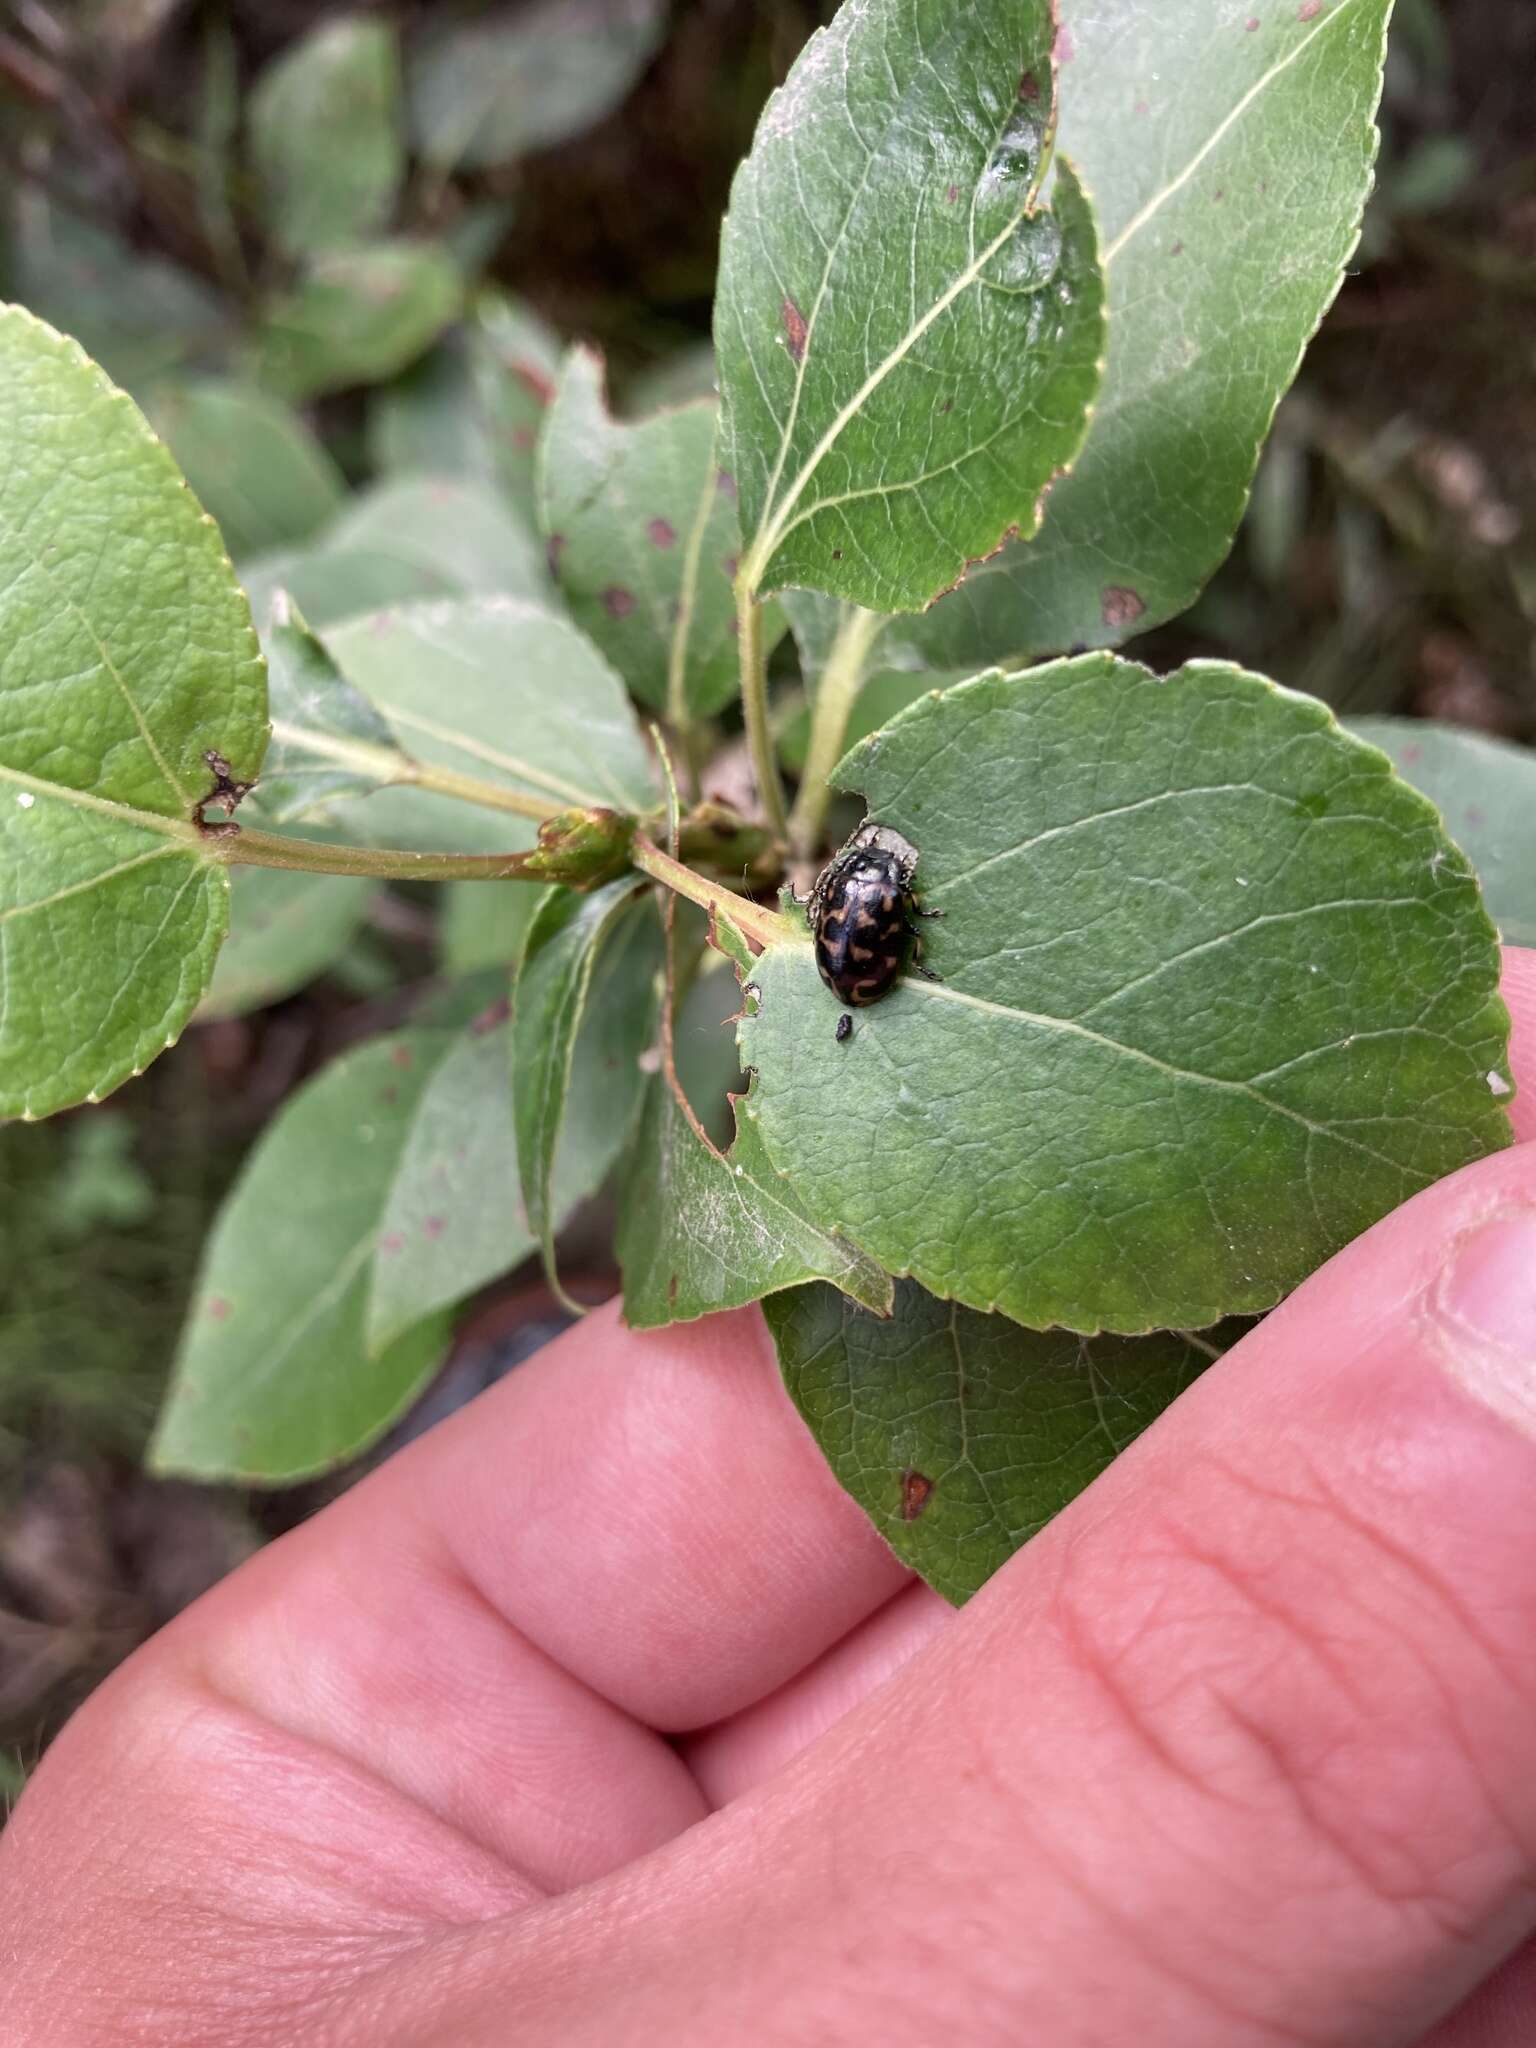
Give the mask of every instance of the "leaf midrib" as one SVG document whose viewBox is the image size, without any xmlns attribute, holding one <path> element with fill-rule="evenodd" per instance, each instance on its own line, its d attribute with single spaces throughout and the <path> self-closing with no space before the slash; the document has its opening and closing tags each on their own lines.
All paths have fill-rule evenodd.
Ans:
<svg viewBox="0 0 1536 2048">
<path fill-rule="evenodd" d="M 0 780 L 42 797 L 61 800 L 75 807 L 105 815 L 122 824 L 180 841 L 192 849 L 200 844 L 197 829 L 190 821 L 150 812 L 18 770 L 0 762 Z"/>
</svg>

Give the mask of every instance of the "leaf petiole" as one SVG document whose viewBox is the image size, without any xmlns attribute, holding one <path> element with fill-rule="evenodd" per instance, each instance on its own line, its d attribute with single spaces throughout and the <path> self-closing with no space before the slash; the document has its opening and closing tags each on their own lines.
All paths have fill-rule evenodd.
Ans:
<svg viewBox="0 0 1536 2048">
<path fill-rule="evenodd" d="M 735 585 L 738 626 L 738 642 L 743 712 L 753 769 L 766 819 L 778 837 L 787 836 L 788 821 L 768 716 L 766 652 L 762 628 L 762 609 L 744 569 Z"/>
<path fill-rule="evenodd" d="M 790 846 L 798 859 L 813 857 L 830 802 L 830 776 L 845 749 L 845 737 L 852 709 L 864 680 L 871 651 L 887 618 L 859 607 L 849 607 L 833 642 L 816 694 L 805 767 L 789 821 Z"/>
<path fill-rule="evenodd" d="M 642 834 L 636 834 L 631 851 L 632 866 L 710 912 L 721 909 L 745 935 L 761 948 L 785 941 L 793 935 L 788 919 L 705 878 L 669 856 Z"/>
</svg>

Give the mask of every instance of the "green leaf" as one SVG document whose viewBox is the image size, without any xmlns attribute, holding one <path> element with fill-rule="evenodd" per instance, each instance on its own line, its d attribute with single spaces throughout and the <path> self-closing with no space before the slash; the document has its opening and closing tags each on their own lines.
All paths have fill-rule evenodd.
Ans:
<svg viewBox="0 0 1536 2048">
<path fill-rule="evenodd" d="M 364 1339 L 372 1271 L 390 1195 L 424 1090 L 456 1039 L 450 1032 L 417 1031 L 369 1042 L 331 1064 L 287 1102 L 245 1164 L 213 1230 L 149 1458 L 156 1471 L 256 1485 L 286 1483 L 328 1469 L 367 1447 L 401 1413 L 431 1375 L 447 1346 L 447 1318 L 424 1321 L 374 1358 Z"/>
<path fill-rule="evenodd" d="M 560 361 L 559 343 L 536 314 L 498 292 L 481 292 L 466 328 L 450 337 L 403 378 L 375 393 L 369 416 L 370 448 L 376 467 L 386 471 L 451 477 L 496 486 L 531 522 L 535 513 L 534 463 L 539 426 L 553 392 Z"/>
<path fill-rule="evenodd" d="M 109 1092 L 173 1043 L 205 989 L 228 922 L 228 877 L 191 820 L 213 783 L 204 752 L 217 749 L 241 781 L 255 778 L 266 739 L 265 683 L 248 611 L 216 534 L 136 408 L 70 343 L 18 308 L 0 311 L 0 823 L 0 1115 L 36 1117 Z"/>
<path fill-rule="evenodd" d="M 373 1355 L 384 1352 L 423 1317 L 455 1303 L 526 1258 L 537 1246 L 521 1207 L 508 1049 L 509 1029 L 504 1001 L 468 1027 L 433 1071 L 417 1107 L 384 1208 L 366 1316 L 366 1339 Z"/>
<path fill-rule="evenodd" d="M 680 725 L 718 713 L 734 698 L 738 685 L 734 578 L 741 543 L 735 497 L 724 487 L 716 459 L 716 406 L 705 400 L 630 426 L 614 420 L 607 409 L 601 358 L 592 349 L 573 349 L 546 417 L 539 458 L 541 521 L 557 575 L 574 617 L 617 668 L 639 700 Z"/>
<path fill-rule="evenodd" d="M 326 535 L 327 547 L 341 553 L 390 557 L 410 571 L 435 577 L 453 593 L 467 596 L 504 594 L 548 600 L 552 593 L 543 555 L 530 530 L 488 485 L 439 477 L 403 477 L 381 483 L 356 497 Z"/>
<path fill-rule="evenodd" d="M 827 1279 L 879 1315 L 890 1313 L 892 1279 L 873 1261 L 811 1218 L 765 1156 L 754 1124 L 743 1122 L 728 1156 L 708 1146 L 683 1115 L 663 1075 L 649 1085 L 644 1114 L 620 1201 L 618 1255 L 624 1279 L 625 1320 L 634 1328 L 654 1328 L 747 1304 L 813 1279 Z"/>
<path fill-rule="evenodd" d="M 766 111 L 735 184 L 723 236 L 716 327 L 727 470 L 739 483 L 746 583 L 754 589 L 805 583 L 882 612 L 920 610 L 1013 529 L 1033 533 L 1044 488 L 1076 454 L 1098 384 L 1104 336 L 1103 289 L 1091 212 L 1069 164 L 1057 162 L 1049 211 L 1039 204 L 1054 124 L 1050 0 L 1000 0 L 981 8 L 943 0 L 868 0 L 813 37 Z"/>
<path fill-rule="evenodd" d="M 232 873 L 231 932 L 219 955 L 211 985 L 199 1015 L 204 1018 L 237 1016 L 277 1001 L 303 987 L 327 969 L 344 952 L 365 918 L 369 900 L 378 885 L 367 878 L 238 866 Z"/>
<path fill-rule="evenodd" d="M 388 226 L 404 166 L 399 59 L 394 31 L 382 21 L 347 15 L 325 23 L 294 44 L 263 71 L 249 99 L 251 155 L 262 190 L 265 218 L 275 241 L 292 256 L 310 256 L 370 238 Z"/>
<path fill-rule="evenodd" d="M 159 386 L 150 401 L 149 414 L 202 504 L 219 525 L 226 547 L 235 558 L 303 541 L 322 528 L 341 506 L 346 490 L 339 470 L 304 422 L 285 404 L 235 381 L 209 380 Z"/>
<path fill-rule="evenodd" d="M 850 746 L 869 735 L 922 697 L 969 679 L 970 670 L 926 672 L 922 671 L 880 670 L 865 679 L 850 713 L 843 744 Z M 805 706 L 784 726 L 779 739 L 779 752 L 786 768 L 797 774 L 804 768 L 810 733 L 810 708 Z"/>
<path fill-rule="evenodd" d="M 458 315 L 464 285 L 451 256 L 433 244 L 398 240 L 331 252 L 320 258 L 293 291 L 268 305 L 258 338 L 258 372 L 263 383 L 286 398 L 300 400 L 351 386 L 385 381 L 418 359 Z"/>
<path fill-rule="evenodd" d="M 377 706 L 407 751 L 422 759 L 566 805 L 646 812 L 658 802 L 649 755 L 622 685 L 599 654 L 566 620 L 515 597 L 412 606 L 340 626 L 326 637 L 341 672 Z M 492 819 L 499 831 L 519 821 L 497 816 Z M 427 801 L 412 792 L 411 805 Z"/>
<path fill-rule="evenodd" d="M 762 1005 L 739 1033 L 767 1151 L 815 1216 L 934 1293 L 1035 1326 L 1137 1333 L 1265 1309 L 1373 1221 L 1434 1179 L 1508 1142 L 1507 1016 L 1498 994 L 1499 953 L 1471 871 L 1424 800 L 1392 776 L 1382 755 L 1341 731 L 1324 706 L 1221 663 L 1195 663 L 1166 679 L 1098 654 L 1022 675 L 993 672 L 921 702 L 849 754 L 834 779 L 863 793 L 871 816 L 921 849 L 916 885 L 924 905 L 947 913 L 927 942 L 941 985 L 908 977 L 838 1044 L 809 943 L 771 945 L 752 969 Z"/>
<path fill-rule="evenodd" d="M 1070 472 L 1053 487 L 1040 535 L 973 570 L 959 590 L 921 621 L 905 622 L 885 652 L 904 646 L 937 667 L 1120 641 L 1184 610 L 1229 550 L 1275 410 L 1355 248 L 1374 155 L 1388 0 L 1320 0 L 1268 9 L 1237 0 L 1065 0 L 1058 52 L 1062 146 L 1076 165 L 1097 209 L 1109 287 L 1109 343 L 1104 378 L 1087 441 Z"/>
<path fill-rule="evenodd" d="M 598 959 L 616 942 L 630 919 L 643 919 L 654 934 L 655 916 L 647 885 L 632 876 L 608 884 L 583 897 L 561 888 L 547 894 L 530 922 L 517 977 L 511 1051 L 518 1157 L 525 1212 L 554 1285 L 555 1161 L 571 1095 L 576 1038 L 586 1018 Z M 654 993 L 634 1004 L 617 1058 L 633 1077 L 633 1099 L 638 1100 L 640 1082 L 639 1057 L 650 1041 L 655 1013 Z"/>
<path fill-rule="evenodd" d="M 909 1281 L 900 1283 L 891 1320 L 870 1317 L 826 1285 L 797 1289 L 764 1303 L 787 1388 L 840 1482 L 866 1512 L 899 1558 L 954 1604 L 962 1604 L 1020 1547 L 1085 1487 L 1241 1332 L 1218 1332 L 1219 1343 L 1173 1331 L 1132 1339 L 1027 1331 L 999 1315 L 983 1315 L 934 1298 Z"/>
<path fill-rule="evenodd" d="M 327 650 L 283 593 L 279 593 L 265 637 L 272 738 L 254 800 L 265 817 L 280 823 L 311 814 L 336 797 L 370 793 L 388 779 L 388 757 L 397 753 L 395 736 L 373 705 L 344 679 Z"/>
<path fill-rule="evenodd" d="M 529 922 L 541 899 L 539 890 L 519 884 L 498 888 L 477 882 L 447 884 L 441 888 L 440 959 L 442 971 L 449 976 L 465 976 L 489 969 L 511 967 L 521 955 Z"/>
<path fill-rule="evenodd" d="M 1369 716 L 1348 720 L 1349 729 L 1390 756 L 1399 774 L 1438 806 L 1449 832 L 1476 869 L 1487 906 L 1505 942 L 1536 947 L 1536 751 L 1487 738 L 1463 728 L 1404 718 Z"/>
<path fill-rule="evenodd" d="M 410 97 L 414 132 L 422 156 L 439 167 L 500 165 L 589 129 L 624 98 L 660 40 L 665 17 L 661 0 L 537 0 L 529 7 L 454 26 L 425 43 L 412 64 Z"/>
<path fill-rule="evenodd" d="M 332 550 L 323 545 L 262 555 L 240 565 L 239 576 L 259 628 L 266 629 L 279 594 L 286 594 L 314 628 L 326 628 L 395 604 L 463 594 L 460 585 L 436 572 L 386 553 Z"/>
<path fill-rule="evenodd" d="M 215 295 L 195 277 L 167 259 L 133 248 L 113 232 L 80 217 L 66 204 L 52 204 L 38 187 L 23 186 L 13 211 L 6 275 L 8 294 L 78 342 L 119 384 L 139 392 L 179 365 L 218 350 L 224 344 L 227 317 Z"/>
</svg>

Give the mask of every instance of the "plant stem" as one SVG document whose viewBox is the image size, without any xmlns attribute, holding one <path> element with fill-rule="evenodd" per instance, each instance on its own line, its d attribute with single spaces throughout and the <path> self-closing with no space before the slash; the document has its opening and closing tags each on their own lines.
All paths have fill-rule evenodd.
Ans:
<svg viewBox="0 0 1536 2048">
<path fill-rule="evenodd" d="M 792 930 L 784 917 L 709 880 L 670 857 L 642 834 L 636 834 L 631 855 L 634 866 L 675 892 L 711 912 L 718 910 L 761 948 L 788 939 Z"/>
<path fill-rule="evenodd" d="M 858 607 L 849 608 L 831 647 L 815 697 L 806 763 L 789 822 L 791 846 L 796 857 L 807 860 L 815 853 L 830 799 L 830 775 L 845 749 L 845 737 L 851 712 L 865 677 L 869 655 L 886 618 Z"/>
<path fill-rule="evenodd" d="M 468 803 L 542 821 L 562 809 L 546 798 L 509 788 L 428 763 L 401 751 L 312 731 L 274 719 L 272 729 L 274 738 L 312 755 L 351 767 L 390 786 L 413 786 Z"/>
<path fill-rule="evenodd" d="M 786 836 L 788 821 L 768 717 L 766 663 L 761 608 L 744 573 L 736 582 L 739 657 L 744 717 L 752 762 L 765 817 L 777 836 Z"/>
<path fill-rule="evenodd" d="M 430 881 L 518 879 L 527 852 L 484 855 L 463 855 L 329 844 L 241 827 L 237 835 L 213 831 L 202 834 L 201 845 L 206 858 L 229 865 L 246 865 L 295 871 L 370 876 L 377 879 Z M 546 882 L 549 876 L 535 874 L 528 879 Z"/>
</svg>

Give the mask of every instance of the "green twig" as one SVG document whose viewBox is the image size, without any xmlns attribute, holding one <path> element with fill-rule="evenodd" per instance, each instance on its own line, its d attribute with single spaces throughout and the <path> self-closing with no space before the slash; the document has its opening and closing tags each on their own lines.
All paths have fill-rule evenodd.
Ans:
<svg viewBox="0 0 1536 2048">
<path fill-rule="evenodd" d="M 833 642 L 815 696 L 809 743 L 804 770 L 789 822 L 791 848 L 798 859 L 809 859 L 816 851 L 830 799 L 830 775 L 844 751 L 848 721 L 865 677 L 870 653 L 886 620 L 883 616 L 855 607 L 849 609 Z"/>
<path fill-rule="evenodd" d="M 709 912 L 720 911 L 760 948 L 784 941 L 792 934 L 786 918 L 703 877 L 666 854 L 644 835 L 636 834 L 631 855 L 634 867 Z"/>
<path fill-rule="evenodd" d="M 397 750 L 319 732 L 273 720 L 273 737 L 302 751 L 355 769 L 387 786 L 411 786 L 468 803 L 542 821 L 567 806 L 542 797 L 446 769 Z"/>
<path fill-rule="evenodd" d="M 231 831 L 216 825 L 201 833 L 201 847 L 206 858 L 218 862 L 295 871 L 368 876 L 381 880 L 450 881 L 459 880 L 504 880 L 518 878 L 528 857 L 526 851 L 484 855 L 461 855 L 330 844 L 241 827 Z M 545 882 L 548 874 L 534 874 L 529 879 Z"/>
<path fill-rule="evenodd" d="M 743 710 L 752 763 L 765 816 L 775 833 L 782 838 L 787 833 L 788 821 L 768 717 L 766 659 L 762 626 L 762 609 L 744 575 L 736 583 L 739 657 Z"/>
</svg>

